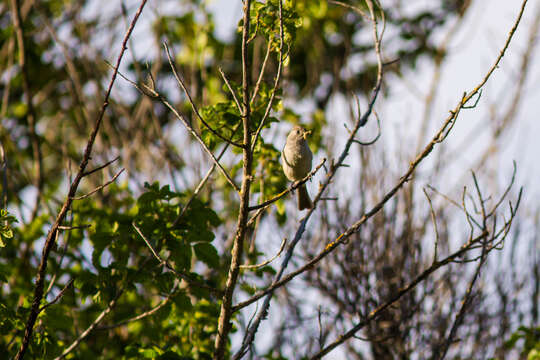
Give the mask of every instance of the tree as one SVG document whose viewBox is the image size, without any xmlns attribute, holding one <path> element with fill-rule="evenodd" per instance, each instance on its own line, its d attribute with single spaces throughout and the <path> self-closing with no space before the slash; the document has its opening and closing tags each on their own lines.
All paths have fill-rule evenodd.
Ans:
<svg viewBox="0 0 540 360">
<path fill-rule="evenodd" d="M 433 96 L 426 99 L 418 145 L 411 154 L 380 135 L 392 132 L 376 111 L 399 77 L 422 61 L 431 61 L 439 72 L 448 54 L 447 42 L 438 43 L 435 35 L 444 30 L 450 39 L 470 7 L 470 1 L 437 1 L 431 9 L 407 12 L 407 2 L 244 0 L 237 33 L 227 41 L 216 36 L 214 14 L 200 1 L 120 4 L 91 9 L 97 2 L 31 1 L 11 0 L 3 3 L 1 41 L 3 80 L 1 141 L 3 171 L 0 258 L 0 348 L 16 358 L 162 358 L 319 358 L 337 348 L 351 358 L 466 357 L 489 343 L 488 356 L 504 356 L 512 351 L 503 345 L 522 322 L 531 330 L 538 321 L 538 288 L 532 296 L 531 323 L 517 316 L 529 310 L 510 301 L 523 283 L 538 282 L 538 260 L 529 264 L 537 275 L 517 274 L 509 286 L 500 275 L 485 274 L 508 254 L 505 244 L 517 242 L 526 223 L 516 216 L 523 192 L 514 188 L 516 166 L 503 187 L 487 185 L 485 165 L 494 152 L 479 153 L 481 164 L 466 179 L 458 179 L 459 192 L 445 192 L 444 172 L 452 166 L 444 147 L 462 115 L 482 103 L 482 90 L 494 75 L 519 25 L 528 1 L 516 7 L 516 20 L 499 54 L 474 87 L 461 96 L 447 117 L 432 113 Z M 317 158 L 311 173 L 299 183 L 287 184 L 278 158 L 289 125 L 302 122 L 313 132 L 309 143 Z M 300 215 L 294 210 L 291 192 L 313 178 L 320 186 L 310 186 L 315 207 Z M 511 126 L 517 106 L 500 113 L 493 142 Z M 349 117 L 336 119 L 331 109 L 336 99 L 342 99 Z M 525 52 L 520 75 L 528 74 L 530 52 Z M 494 290 L 499 295 L 492 311 L 489 296 Z M 539 31 L 537 22 L 530 27 L 531 39 Z M 436 95 L 437 79 L 435 75 L 429 94 Z M 482 285 L 489 277 L 496 286 Z"/>
</svg>

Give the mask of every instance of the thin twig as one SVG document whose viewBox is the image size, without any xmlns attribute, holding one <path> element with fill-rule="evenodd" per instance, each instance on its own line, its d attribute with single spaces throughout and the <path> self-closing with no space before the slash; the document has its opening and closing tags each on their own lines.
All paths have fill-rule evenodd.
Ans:
<svg viewBox="0 0 540 360">
<path fill-rule="evenodd" d="M 482 252 L 480 260 L 476 268 L 476 270 L 471 280 L 463 298 L 460 309 L 454 320 L 449 335 L 446 337 L 441 350 L 441 348 L 437 348 L 435 353 L 432 358 L 435 360 L 443 360 L 447 353 L 450 346 L 454 340 L 458 328 L 461 324 L 464 316 L 471 302 L 472 298 L 472 291 L 476 282 L 480 275 L 480 271 L 485 263 L 487 256 L 488 249 L 487 248 L 487 244 L 484 244 L 482 248 Z"/>
<path fill-rule="evenodd" d="M 190 197 L 171 226 L 172 228 L 176 227 L 187 210 L 200 191 L 201 191 L 215 169 L 217 164 L 213 163 L 209 170 L 207 172 L 205 176 L 201 180 L 191 196 Z M 229 143 L 225 143 L 225 145 L 216 159 L 219 161 L 225 153 L 228 148 Z M 235 135 L 240 125 L 239 125 L 232 131 L 231 138 Z"/>
<path fill-rule="evenodd" d="M 122 168 L 118 173 L 113 176 L 113 178 L 107 182 L 99 186 L 88 193 L 84 195 L 76 197 L 73 197 L 73 200 L 81 200 L 87 198 L 91 196 L 95 193 L 101 190 L 109 185 L 114 182 L 119 175 L 126 169 Z"/>
<path fill-rule="evenodd" d="M 93 169 L 85 172 L 84 171 L 83 176 L 87 176 L 92 174 L 103 169 L 119 159 L 121 157 L 119 156 L 118 156 L 113 159 L 109 161 L 104 164 Z"/>
<path fill-rule="evenodd" d="M 108 330 L 122 326 L 135 321 L 141 320 L 147 317 L 152 315 L 158 311 L 163 307 L 169 303 L 172 298 L 176 293 L 176 290 L 178 286 L 178 281 L 169 294 L 157 305 L 151 309 L 140 314 L 136 316 L 124 320 L 114 324 L 100 326 L 95 330 Z"/>
<path fill-rule="evenodd" d="M 258 93 L 263 76 L 265 72 L 270 53 L 271 53 L 271 45 L 272 43 L 269 38 L 266 52 L 265 57 L 261 66 L 261 69 L 259 73 L 259 76 L 255 85 L 253 93 L 250 102 L 253 103 Z"/>
<path fill-rule="evenodd" d="M 151 98 L 159 100 L 162 104 L 168 108 L 184 125 L 187 129 L 195 138 L 201 145 L 204 151 L 209 155 L 213 162 L 220 170 L 223 175 L 236 192 L 240 192 L 240 188 L 234 182 L 230 176 L 227 172 L 219 162 L 219 161 L 215 156 L 192 126 L 183 115 L 178 112 L 175 107 L 170 104 L 165 98 L 154 89 L 144 84 L 140 85 L 126 77 L 126 76 L 119 72 L 118 74 L 125 80 L 131 84 L 139 91 L 143 94 Z"/>
<path fill-rule="evenodd" d="M 166 42 L 163 42 L 164 48 L 165 48 L 168 60 L 174 75 L 178 83 L 182 88 L 191 105 L 193 111 L 197 117 L 205 126 L 210 132 L 218 137 L 224 141 L 242 149 L 243 145 L 228 139 L 212 128 L 203 118 L 200 114 L 183 81 L 177 72 L 176 67 L 170 53 L 169 48 Z"/>
<path fill-rule="evenodd" d="M 242 265 L 241 264 L 240 269 L 257 269 L 265 266 L 269 264 L 279 257 L 286 246 L 287 240 L 288 239 L 284 238 L 278 251 L 273 257 L 259 264 L 251 265 Z"/>
<path fill-rule="evenodd" d="M 40 313 L 48 307 L 58 302 L 68 289 L 70 288 L 74 281 L 73 277 L 62 289 L 54 299 L 41 307 L 39 310 Z"/>
<path fill-rule="evenodd" d="M 428 201 L 430 209 L 430 213 L 435 233 L 434 257 L 434 262 L 436 262 L 438 257 L 438 246 L 440 237 L 439 234 L 436 218 L 435 210 L 434 210 L 432 201 L 424 187 L 423 191 Z"/>
<path fill-rule="evenodd" d="M 221 68 L 218 68 L 219 71 L 223 79 L 231 94 L 238 109 L 241 114 L 242 111 L 242 107 L 237 97 L 235 92 L 225 74 Z"/>
<path fill-rule="evenodd" d="M 279 0 L 278 4 L 279 6 L 280 37 L 279 56 L 278 68 L 270 98 L 267 105 L 265 112 L 255 133 L 252 144 L 251 148 L 251 152 L 253 152 L 257 143 L 258 138 L 261 131 L 270 113 L 275 97 L 276 91 L 280 81 L 283 63 L 283 42 L 284 32 L 283 25 L 282 4 L 282 0 Z"/>
<path fill-rule="evenodd" d="M 110 301 L 108 305 L 96 318 L 84 332 L 80 334 L 74 342 L 68 347 L 63 351 L 61 355 L 55 358 L 55 360 L 62 360 L 82 342 L 93 330 L 115 306 L 119 298 L 122 294 L 124 290 L 119 290 L 115 297 Z"/>
<path fill-rule="evenodd" d="M 72 226 L 60 226 L 59 225 L 58 230 L 73 230 L 89 228 L 92 226 L 89 224 L 84 224 L 86 225 Z"/>
<path fill-rule="evenodd" d="M 326 162 L 326 158 L 323 158 L 319 164 L 307 175 L 299 181 L 295 182 L 287 189 L 275 196 L 270 199 L 259 204 L 255 205 L 249 207 L 249 211 L 257 210 L 264 208 L 268 206 L 287 195 L 289 193 L 295 190 L 300 187 L 313 177 L 324 164 Z"/>
</svg>

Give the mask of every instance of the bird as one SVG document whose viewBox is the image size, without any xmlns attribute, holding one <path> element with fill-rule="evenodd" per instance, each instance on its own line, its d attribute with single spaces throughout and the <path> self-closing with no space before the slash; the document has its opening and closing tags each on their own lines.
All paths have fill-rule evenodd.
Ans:
<svg viewBox="0 0 540 360">
<path fill-rule="evenodd" d="M 286 142 L 281 154 L 282 160 L 282 165 L 285 176 L 291 181 L 295 182 L 301 180 L 307 176 L 311 170 L 312 166 L 312 161 L 313 155 L 306 140 L 307 137 L 311 132 L 298 125 L 297 125 L 292 128 L 287 137 Z M 312 208 L 313 205 L 304 183 L 298 188 L 297 197 L 299 210 L 308 209 Z"/>
</svg>

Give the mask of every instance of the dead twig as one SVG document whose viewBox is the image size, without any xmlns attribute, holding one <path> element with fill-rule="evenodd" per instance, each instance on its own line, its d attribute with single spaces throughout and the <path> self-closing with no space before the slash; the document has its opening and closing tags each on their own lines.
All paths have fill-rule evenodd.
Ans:
<svg viewBox="0 0 540 360">
<path fill-rule="evenodd" d="M 269 264 L 279 257 L 286 246 L 287 240 L 288 239 L 284 238 L 277 253 L 271 258 L 259 264 L 253 265 L 242 265 L 241 264 L 240 269 L 257 269 L 265 266 Z"/>
<path fill-rule="evenodd" d="M 119 172 L 114 175 L 112 179 L 107 182 L 99 186 L 88 193 L 84 195 L 71 198 L 74 200 L 81 200 L 89 197 L 106 187 L 115 181 L 118 176 L 126 169 L 122 168 Z"/>
</svg>

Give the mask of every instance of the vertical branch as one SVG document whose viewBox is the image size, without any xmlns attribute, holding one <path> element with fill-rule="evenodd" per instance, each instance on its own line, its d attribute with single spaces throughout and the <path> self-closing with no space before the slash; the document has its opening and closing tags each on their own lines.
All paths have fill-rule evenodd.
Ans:
<svg viewBox="0 0 540 360">
<path fill-rule="evenodd" d="M 17 40 L 18 50 L 18 61 L 22 76 L 22 83 L 28 109 L 27 115 L 30 139 L 34 161 L 35 177 L 35 185 L 37 189 L 36 203 L 32 212 L 32 220 L 37 214 L 42 197 L 43 179 L 42 156 L 40 142 L 36 132 L 36 124 L 37 118 L 35 109 L 33 105 L 33 96 L 28 74 L 28 67 L 26 61 L 26 51 L 20 9 L 20 5 L 17 0 L 10 1 L 14 26 Z"/>
<path fill-rule="evenodd" d="M 70 208 L 82 178 L 86 175 L 85 170 L 89 162 L 93 146 L 109 103 L 109 98 L 118 73 L 119 67 L 127 46 L 127 42 L 131 35 L 137 21 L 147 1 L 148 0 L 141 0 L 141 4 L 139 7 L 123 40 L 121 49 L 117 59 L 116 65 L 113 73 L 99 114 L 94 125 L 94 129 L 90 135 L 78 172 L 70 186 L 68 194 L 59 213 L 46 238 L 38 270 L 30 314 L 26 323 L 24 337 L 20 348 L 14 360 L 20 360 L 24 358 L 25 353 L 29 346 L 36 320 L 39 313 L 40 306 L 44 291 L 44 284 L 48 259 L 50 252 L 53 247 L 60 226 L 64 220 L 69 209 Z"/>
<path fill-rule="evenodd" d="M 381 40 L 385 27 L 385 19 L 384 14 L 381 10 L 381 15 L 383 24 L 381 33 L 379 35 L 378 24 L 373 5 L 371 0 L 365 0 L 370 10 L 375 51 L 377 59 L 378 68 L 376 81 L 369 101 L 367 110 L 362 116 L 360 113 L 355 122 L 355 126 L 351 133 L 337 162 L 332 165 L 324 183 L 319 186 L 319 191 L 313 200 L 314 206 L 305 216 L 301 221 L 293 239 L 289 245 L 278 272 L 274 277 L 272 284 L 268 286 L 264 301 L 262 306 L 254 320 L 245 335 L 240 348 L 232 359 L 240 359 L 245 353 L 254 340 L 255 335 L 262 320 L 266 317 L 275 288 L 280 281 L 292 257 L 295 247 L 302 238 L 305 231 L 307 222 L 315 210 L 317 204 L 323 193 L 330 184 L 332 179 L 338 170 L 343 164 L 349 153 L 350 148 L 354 142 L 354 138 L 361 127 L 366 124 L 371 114 L 381 88 L 382 83 L 383 71 L 381 47 Z M 330 252 L 332 247 L 326 249 L 324 253 Z"/>
<path fill-rule="evenodd" d="M 249 74 L 248 41 L 250 22 L 250 12 L 251 0 L 244 0 L 243 15 L 242 50 L 242 93 L 243 97 L 242 101 L 243 151 L 243 175 L 240 196 L 240 206 L 236 233 L 234 238 L 230 265 L 226 283 L 225 293 L 223 294 L 218 323 L 218 331 L 215 344 L 214 360 L 224 359 L 226 345 L 228 341 L 228 335 L 231 329 L 232 301 L 241 263 L 245 236 L 246 234 L 249 211 L 249 203 L 250 187 L 252 179 L 252 158 L 250 124 L 250 96 L 249 91 L 250 85 Z"/>
</svg>

